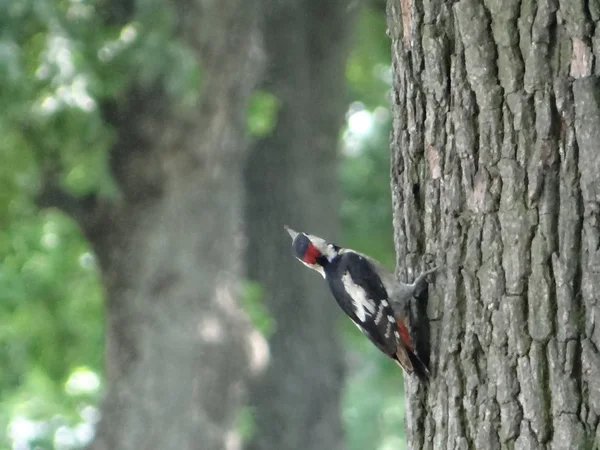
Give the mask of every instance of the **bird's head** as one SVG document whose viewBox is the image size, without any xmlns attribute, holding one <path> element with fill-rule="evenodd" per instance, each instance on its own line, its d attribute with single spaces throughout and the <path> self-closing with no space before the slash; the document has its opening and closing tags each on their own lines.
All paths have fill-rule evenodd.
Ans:
<svg viewBox="0 0 600 450">
<path fill-rule="evenodd" d="M 293 252 L 295 257 L 308 267 L 321 273 L 325 277 L 324 267 L 332 261 L 339 253 L 341 248 L 333 244 L 329 243 L 323 239 L 316 236 L 296 231 L 286 226 L 284 227 L 292 239 Z"/>
</svg>

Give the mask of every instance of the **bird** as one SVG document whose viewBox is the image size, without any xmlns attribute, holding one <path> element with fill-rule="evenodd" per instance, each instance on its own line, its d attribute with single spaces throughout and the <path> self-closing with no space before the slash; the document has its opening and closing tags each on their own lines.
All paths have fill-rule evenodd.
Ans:
<svg viewBox="0 0 600 450">
<path fill-rule="evenodd" d="M 438 267 L 422 272 L 411 285 L 398 282 L 395 276 L 374 259 L 362 253 L 333 244 L 320 237 L 302 232 L 298 232 L 285 225 L 285 229 L 292 239 L 293 255 L 304 265 L 320 274 L 325 279 L 334 298 L 342 310 L 371 342 L 382 352 L 398 364 L 406 373 L 414 375 L 422 382 L 428 384 L 431 375 L 428 365 L 424 361 L 429 361 L 429 355 L 419 355 L 413 339 L 415 328 L 420 325 L 414 322 L 427 318 L 415 318 L 411 311 L 411 305 L 415 298 L 420 298 L 427 287 L 427 277 L 437 271 Z"/>
</svg>

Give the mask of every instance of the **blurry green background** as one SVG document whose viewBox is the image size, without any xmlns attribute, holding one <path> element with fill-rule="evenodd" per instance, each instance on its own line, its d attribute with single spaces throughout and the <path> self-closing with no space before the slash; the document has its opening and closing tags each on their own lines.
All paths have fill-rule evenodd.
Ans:
<svg viewBox="0 0 600 450">
<path fill-rule="evenodd" d="M 158 0 L 145 0 L 144 13 L 124 29 L 104 26 L 89 4 L 76 1 L 26 0 L 0 3 L 0 249 L 0 449 L 79 449 L 92 439 L 102 393 L 103 335 L 103 294 L 94 257 L 74 221 L 54 210 L 38 211 L 33 199 L 40 183 L 41 170 L 60 169 L 65 174 L 61 182 L 71 191 L 81 195 L 94 191 L 109 197 L 115 193 L 108 174 L 106 154 L 113 137 L 100 118 L 94 99 L 118 94 L 132 73 L 151 84 L 159 76 L 167 82 L 168 90 L 182 102 L 193 102 L 203 76 L 185 46 L 167 39 L 171 16 Z M 390 124 L 387 98 L 391 81 L 388 39 L 385 34 L 384 10 L 364 7 L 357 22 L 353 47 L 347 63 L 346 80 L 350 100 L 344 129 L 340 133 L 341 164 L 338 176 L 343 196 L 339 212 L 344 237 L 339 244 L 369 253 L 392 269 L 394 260 L 389 179 L 388 139 Z M 404 400 L 401 371 L 383 356 L 346 320 L 340 322 L 350 370 L 343 400 L 342 416 L 349 450 L 405 448 L 403 429 Z M 249 104 L 247 132 L 260 136 L 270 132 L 276 119 L 276 100 L 258 92 Z M 248 284 L 248 311 L 258 327 L 268 328 L 270 319 L 260 304 L 260 287 Z M 169 74 L 159 72 L 169 66 Z"/>
</svg>

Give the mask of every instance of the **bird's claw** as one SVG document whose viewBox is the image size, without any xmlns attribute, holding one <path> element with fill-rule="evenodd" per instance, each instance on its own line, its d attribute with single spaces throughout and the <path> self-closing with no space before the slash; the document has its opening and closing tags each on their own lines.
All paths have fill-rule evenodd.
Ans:
<svg viewBox="0 0 600 450">
<path fill-rule="evenodd" d="M 417 278 L 416 277 L 415 283 L 420 280 L 426 279 L 429 275 L 431 275 L 443 267 L 444 266 L 436 266 L 431 269 L 421 272 Z"/>
<path fill-rule="evenodd" d="M 418 299 L 423 297 L 427 290 L 429 281 L 426 279 L 444 266 L 435 266 L 434 268 L 424 271 L 419 274 L 415 280 L 413 284 L 414 288 L 414 297 Z"/>
</svg>

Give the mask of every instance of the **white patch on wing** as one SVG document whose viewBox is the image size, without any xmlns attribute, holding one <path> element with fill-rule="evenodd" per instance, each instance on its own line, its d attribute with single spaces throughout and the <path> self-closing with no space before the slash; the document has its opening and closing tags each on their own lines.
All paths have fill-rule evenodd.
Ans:
<svg viewBox="0 0 600 450">
<path fill-rule="evenodd" d="M 356 315 L 361 322 L 365 321 L 367 314 L 372 315 L 375 311 L 375 305 L 373 301 L 367 297 L 365 290 L 354 282 L 350 274 L 347 271 L 342 277 L 342 281 L 345 289 L 351 298 L 353 303 Z"/>
<path fill-rule="evenodd" d="M 380 303 L 377 314 L 375 318 L 375 323 L 378 324 L 381 320 L 383 316 L 384 310 L 387 304 L 387 303 L 385 300 Z"/>
<path fill-rule="evenodd" d="M 385 337 L 387 340 L 390 336 L 390 332 L 392 331 L 392 326 L 390 322 L 388 322 L 388 325 L 386 329 Z"/>
</svg>

